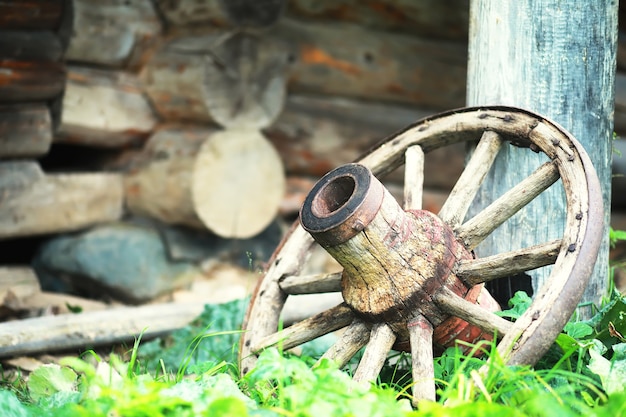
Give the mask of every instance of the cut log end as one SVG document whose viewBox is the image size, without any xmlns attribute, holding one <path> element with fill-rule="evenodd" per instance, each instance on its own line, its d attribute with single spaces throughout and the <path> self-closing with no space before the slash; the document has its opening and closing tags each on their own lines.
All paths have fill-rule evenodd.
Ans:
<svg viewBox="0 0 626 417">
<path fill-rule="evenodd" d="M 217 234 L 225 237 L 244 238 L 254 236 L 263 230 L 275 217 L 285 193 L 285 181 L 283 165 L 279 155 L 269 142 L 257 130 L 226 130 L 213 136 L 202 145 L 196 158 L 192 177 L 191 193 L 197 215 L 208 228 Z"/>
</svg>

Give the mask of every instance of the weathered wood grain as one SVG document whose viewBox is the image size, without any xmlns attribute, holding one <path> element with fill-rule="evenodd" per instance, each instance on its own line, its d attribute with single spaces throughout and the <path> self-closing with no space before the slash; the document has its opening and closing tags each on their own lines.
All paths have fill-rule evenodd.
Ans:
<svg viewBox="0 0 626 417">
<path fill-rule="evenodd" d="M 145 339 L 162 335 L 185 326 L 202 313 L 204 307 L 203 303 L 171 303 L 149 305 L 138 307 L 122 307 L 99 311 L 84 312 L 79 314 L 65 314 L 0 323 L 0 358 L 44 352 L 52 352 L 70 349 L 83 349 L 89 347 L 132 341 L 140 336 Z"/>
<path fill-rule="evenodd" d="M 136 77 L 130 73 L 71 66 L 69 70 L 67 84 L 64 95 L 61 122 L 55 137 L 55 142 L 72 143 L 104 147 L 118 147 L 147 138 L 156 125 L 157 119 Z"/>
<path fill-rule="evenodd" d="M 185 36 L 174 38 L 159 49 L 143 69 L 141 78 L 159 115 L 166 120 L 188 120 L 200 122 L 215 122 L 223 126 L 244 126 L 262 128 L 271 124 L 282 110 L 286 93 L 285 73 L 288 55 L 281 43 L 269 38 L 254 36 L 243 33 L 226 33 L 222 32 L 195 36 Z"/>
<path fill-rule="evenodd" d="M 353 376 L 354 381 L 368 384 L 375 381 L 379 374 L 396 339 L 396 336 L 390 326 L 385 323 L 377 323 L 372 326 L 370 337 L 358 366 Z"/>
<path fill-rule="evenodd" d="M 36 162 L 18 161 L 0 163 L 0 220 L 0 238 L 46 234 L 77 230 L 99 223 L 121 219 L 123 204 L 122 179 L 120 175 L 103 173 L 85 174 L 54 174 L 44 175 Z"/>
<path fill-rule="evenodd" d="M 49 107 L 43 104 L 28 104 L 8 106 L 0 106 L 0 158 L 11 158 L 38 157 L 47 153 L 52 142 L 52 127 Z"/>
<path fill-rule="evenodd" d="M 96 0 L 74 0 L 74 14 L 73 31 L 66 54 L 66 59 L 70 61 L 120 68 L 131 69 L 138 68 L 143 61 L 146 53 L 157 42 L 162 31 L 162 24 L 153 5 L 150 0 L 136 0 L 131 2 L 123 0 L 117 0 L 104 2 Z"/>
<path fill-rule="evenodd" d="M 54 30 L 58 28 L 61 23 L 65 4 L 65 0 L 28 0 L 24 1 L 4 1 L 0 2 L 0 28 L 11 30 Z"/>
<path fill-rule="evenodd" d="M 259 352 L 268 347 L 280 344 L 281 348 L 286 350 L 302 344 L 309 341 L 347 326 L 353 321 L 354 317 L 353 311 L 344 304 L 341 304 L 337 306 L 304 320 L 290 326 L 280 331 L 271 334 L 258 341 L 257 345 L 252 347 L 252 352 Z"/>
<path fill-rule="evenodd" d="M 414 406 L 418 405 L 419 401 L 423 400 L 436 401 L 433 344 L 433 327 L 425 317 L 420 315 L 414 320 L 408 324 L 408 328 L 410 339 L 411 351 L 413 384 L 412 389 L 413 397 L 412 402 Z"/>
<path fill-rule="evenodd" d="M 62 93 L 65 85 L 65 74 L 64 65 L 60 63 L 52 61 L 28 61 L 5 59 L 0 58 L 0 103 L 9 103 L 33 101 L 46 101 L 54 98 Z"/>
<path fill-rule="evenodd" d="M 464 243 L 467 248 L 473 249 L 502 224 L 547 189 L 559 179 L 559 173 L 555 163 L 547 162 L 540 167 L 481 211 L 476 214 L 470 219 L 457 228 L 457 236 Z"/>
<path fill-rule="evenodd" d="M 328 359 L 334 361 L 338 368 L 341 368 L 347 364 L 349 360 L 357 354 L 360 349 L 364 347 L 369 340 L 370 334 L 370 326 L 358 319 L 355 319 L 340 335 L 336 342 L 323 354 L 318 363 L 324 359 Z"/>
<path fill-rule="evenodd" d="M 284 174 L 280 157 L 268 141 L 257 130 L 236 130 L 232 129 L 209 134 L 201 138 L 195 132 L 185 138 L 181 136 L 179 141 L 175 140 L 176 131 L 161 130 L 148 141 L 147 150 L 154 158 L 148 157 L 125 176 L 125 187 L 128 207 L 132 212 L 158 218 L 166 222 L 208 229 L 223 237 L 250 237 L 260 232 L 272 221 L 284 196 L 285 185 Z"/>
<path fill-rule="evenodd" d="M 464 0 L 456 0 L 443 2 L 436 0 L 365 0 L 290 0 L 288 9 L 289 15 L 304 19 L 313 20 L 321 22 L 338 21 L 354 23 L 364 27 L 380 30 L 404 32 L 421 37 L 458 40 L 463 41 L 467 38 L 469 14 L 468 2 Z"/>
<path fill-rule="evenodd" d="M 354 161 L 362 156 L 391 134 L 433 113 L 426 110 L 410 106 L 352 100 L 330 97 L 315 97 L 291 94 L 287 99 L 285 108 L 274 124 L 263 130 L 282 156 L 287 172 L 292 175 L 308 175 L 314 177 L 320 177 L 338 166 Z M 463 169 L 466 154 L 464 145 L 456 145 L 429 152 L 424 156 L 424 187 L 431 189 L 450 190 Z M 384 178 L 402 184 L 405 174 L 399 170 Z"/>
<path fill-rule="evenodd" d="M 462 106 L 465 98 L 467 48 L 466 43 L 438 41 L 369 29 L 349 24 L 334 23 L 317 24 L 287 19 L 283 19 L 268 33 L 289 43 L 293 56 L 289 77 L 289 89 L 295 93 L 306 93 L 350 97 L 413 104 L 428 108 L 448 109 Z"/>
<path fill-rule="evenodd" d="M 618 4 L 614 2 L 581 1 L 567 6 L 557 0 L 538 3 L 526 0 L 504 3 L 498 0 L 471 1 L 470 18 L 467 103 L 471 105 L 484 105 L 496 103 L 521 107 L 538 112 L 560 124 L 577 138 L 588 151 L 603 186 L 605 236 L 608 236 L 610 193 L 614 90 L 617 35 Z M 553 188 L 512 220 L 504 224 L 479 250 L 478 255 L 484 256 L 548 241 L 560 236 L 567 209 L 561 190 Z M 494 173 L 488 177 L 477 197 L 476 211 L 527 175 L 539 164 L 545 161 L 544 157 L 513 148 L 506 148 L 494 162 Z M 605 292 L 606 270 L 608 263 L 608 239 L 605 238 L 592 281 L 588 287 L 583 302 L 597 303 Z M 538 289 L 547 280 L 550 270 L 545 268 L 533 272 L 533 288 Z M 520 19 L 520 16 L 532 16 L 532 19 Z"/>
<path fill-rule="evenodd" d="M 500 149 L 503 141 L 495 132 L 485 132 L 482 137 L 473 154 L 455 185 L 438 215 L 446 223 L 452 227 L 455 228 L 464 220 L 468 210 L 485 177 L 490 169 L 496 156 Z"/>
<path fill-rule="evenodd" d="M 32 60 L 57 61 L 61 59 L 64 49 L 60 37 L 55 33 L 51 31 L 14 31 L 2 30 L 0 33 L 0 57 L 18 60 Z"/>
</svg>

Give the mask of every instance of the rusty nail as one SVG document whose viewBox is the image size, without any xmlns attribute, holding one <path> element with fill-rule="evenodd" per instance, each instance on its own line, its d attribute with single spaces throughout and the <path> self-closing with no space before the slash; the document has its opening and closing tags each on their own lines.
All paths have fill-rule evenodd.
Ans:
<svg viewBox="0 0 626 417">
<path fill-rule="evenodd" d="M 567 252 L 574 252 L 576 249 L 576 245 L 577 244 L 573 243 L 569 245 L 567 250 L 569 251 Z"/>
<path fill-rule="evenodd" d="M 577 213 L 575 218 L 578 220 L 581 220 L 583 218 L 583 214 L 581 213 Z"/>
<path fill-rule="evenodd" d="M 352 229 L 359 232 L 363 230 L 364 230 L 365 226 L 361 220 L 359 219 L 358 219 L 353 223 L 352 228 Z"/>
</svg>

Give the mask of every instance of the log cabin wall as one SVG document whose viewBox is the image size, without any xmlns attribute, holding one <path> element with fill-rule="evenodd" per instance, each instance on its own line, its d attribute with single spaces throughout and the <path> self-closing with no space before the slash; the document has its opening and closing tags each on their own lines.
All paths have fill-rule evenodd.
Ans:
<svg viewBox="0 0 626 417">
<path fill-rule="evenodd" d="M 432 0 L 256 0 L 177 0 L 37 0 L 18 2 L 0 2 L 0 186 L 2 190 L 0 237 L 5 243 L 24 236 L 48 236 L 122 218 L 129 213 L 161 215 L 145 208 L 156 205 L 155 194 L 163 199 L 181 199 L 183 205 L 192 205 L 171 186 L 164 195 L 140 192 L 134 177 L 161 159 L 189 158 L 201 148 L 201 141 L 223 130 L 245 128 L 260 131 L 278 152 L 286 173 L 286 192 L 279 205 L 279 215 L 292 219 L 315 179 L 337 166 L 353 160 L 386 136 L 424 116 L 464 105 L 467 55 L 468 1 L 462 0 L 443 2 Z M 450 147 L 427 155 L 425 208 L 435 211 L 463 168 L 464 148 Z M 626 130 L 626 42 L 619 42 L 615 126 L 618 136 Z M 387 180 L 391 189 L 401 184 L 402 176 L 392 174 Z M 619 210 L 626 205 L 619 191 L 615 200 Z M 626 172 L 618 160 L 616 172 Z M 615 187 L 626 187 L 617 180 Z"/>
</svg>

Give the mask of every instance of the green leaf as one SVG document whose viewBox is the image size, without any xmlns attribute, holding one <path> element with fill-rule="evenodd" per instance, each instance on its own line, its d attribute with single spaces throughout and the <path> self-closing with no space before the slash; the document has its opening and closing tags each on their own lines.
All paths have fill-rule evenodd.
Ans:
<svg viewBox="0 0 626 417">
<path fill-rule="evenodd" d="M 78 376 L 73 370 L 66 367 L 62 367 L 56 364 L 46 364 L 34 370 L 30 375 L 28 382 L 28 387 L 32 398 L 36 401 L 49 397 L 59 392 L 72 392 L 76 391 L 77 380 Z"/>
<path fill-rule="evenodd" d="M 620 338 L 617 334 L 626 335 L 626 299 L 620 295 L 612 300 L 597 314 L 587 323 L 594 328 L 595 333 L 592 338 L 598 339 L 608 347 L 621 342 Z"/>
<path fill-rule="evenodd" d="M 519 318 L 528 308 L 532 302 L 532 299 L 526 293 L 522 291 L 518 291 L 509 301 L 509 305 L 510 309 L 501 311 L 502 312 L 496 312 L 496 314 L 502 317 L 509 318 L 515 320 Z"/>
<path fill-rule="evenodd" d="M 206 415 L 214 417 L 230 417 L 234 416 L 241 417 L 245 417 L 249 416 L 248 410 L 244 402 L 237 398 L 227 397 L 222 397 L 212 402 L 208 408 L 207 407 Z"/>
<path fill-rule="evenodd" d="M 624 392 L 626 388 L 623 381 L 626 381 L 626 344 L 622 343 L 613 346 L 613 354 L 610 360 L 603 356 L 604 349 L 595 347 L 589 351 L 591 357 L 588 368 L 600 377 L 604 390 L 610 395 L 616 393 Z"/>
<path fill-rule="evenodd" d="M 586 323 L 577 321 L 575 322 L 569 322 L 565 325 L 564 332 L 571 337 L 578 340 L 585 338 L 593 333 L 593 327 Z"/>
</svg>

